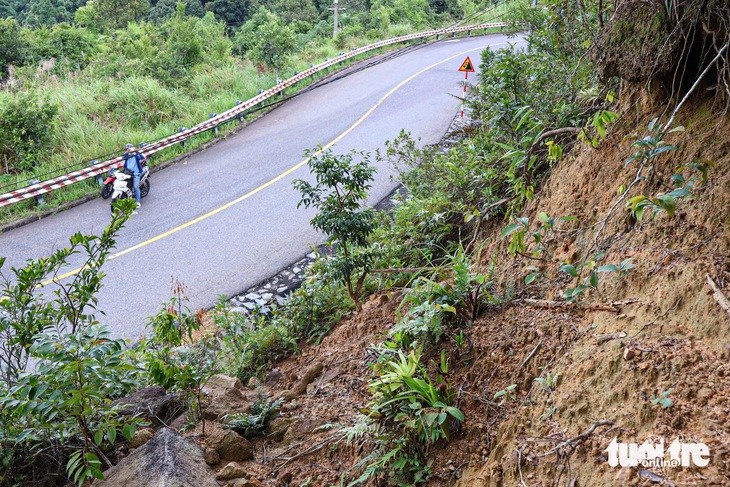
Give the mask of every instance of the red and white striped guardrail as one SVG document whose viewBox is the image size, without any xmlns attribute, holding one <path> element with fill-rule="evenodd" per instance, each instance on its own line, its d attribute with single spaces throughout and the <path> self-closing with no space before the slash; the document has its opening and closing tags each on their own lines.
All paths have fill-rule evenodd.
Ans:
<svg viewBox="0 0 730 487">
<path fill-rule="evenodd" d="M 286 80 L 225 112 L 214 116 L 202 123 L 154 143 L 147 145 L 139 151 L 148 156 L 159 151 L 186 140 L 205 131 L 212 129 L 241 115 L 247 110 L 279 93 L 283 90 L 316 73 L 363 53 L 389 45 L 432 36 L 440 36 L 462 32 L 499 27 L 505 27 L 507 23 L 486 23 L 475 25 L 423 32 L 389 39 L 359 48 L 312 67 Z M 123 160 L 122 155 L 114 158 L 92 164 L 82 169 L 51 179 L 26 186 L 0 195 L 0 208 L 32 198 L 41 196 L 52 191 L 93 177 L 102 175 L 112 167 L 119 165 Z"/>
</svg>

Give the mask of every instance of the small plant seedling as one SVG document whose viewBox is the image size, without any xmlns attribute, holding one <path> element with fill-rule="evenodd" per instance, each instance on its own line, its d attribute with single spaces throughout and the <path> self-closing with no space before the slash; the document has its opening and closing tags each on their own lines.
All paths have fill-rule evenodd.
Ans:
<svg viewBox="0 0 730 487">
<path fill-rule="evenodd" d="M 493 398 L 496 399 L 502 396 L 502 404 L 507 400 L 504 396 L 508 396 L 512 400 L 516 400 L 516 395 L 515 390 L 517 386 L 516 384 L 511 384 L 504 389 L 496 392 Z"/>
<path fill-rule="evenodd" d="M 660 404 L 665 408 L 669 408 L 673 406 L 673 402 L 669 395 L 671 393 L 671 389 L 661 392 L 661 395 L 657 397 L 652 398 L 652 404 L 655 405 Z"/>
</svg>

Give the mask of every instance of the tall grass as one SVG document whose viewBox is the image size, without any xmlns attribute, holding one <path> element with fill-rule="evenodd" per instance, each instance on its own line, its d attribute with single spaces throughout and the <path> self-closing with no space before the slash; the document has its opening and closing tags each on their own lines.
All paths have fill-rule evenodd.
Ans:
<svg viewBox="0 0 730 487">
<path fill-rule="evenodd" d="M 206 120 L 211 113 L 221 113 L 235 106 L 236 100 L 246 100 L 275 85 L 277 78 L 285 79 L 327 59 L 332 59 L 347 50 L 371 44 L 376 40 L 406 35 L 415 31 L 407 24 L 392 24 L 382 32 L 370 31 L 366 35 L 348 36 L 344 39 L 320 39 L 308 42 L 306 48 L 290 58 L 289 67 L 277 73 L 253 65 L 250 61 L 231 58 L 230 62 L 198 68 L 180 88 L 171 88 L 150 77 L 139 77 L 95 79 L 81 74 L 60 79 L 49 79 L 44 82 L 31 80 L 35 88 L 59 106 L 57 143 L 49 160 L 31 172 L 15 177 L 4 175 L 0 179 L 0 193 L 8 191 L 7 184 L 13 181 L 24 181 L 31 178 L 46 179 L 84 166 L 93 159 L 103 160 L 121 153 L 125 144 L 155 141 L 177 132 L 180 127 L 191 127 Z M 94 181 L 55 191 L 45 196 L 45 209 L 99 191 Z M 189 140 L 185 149 L 178 145 L 155 155 L 151 164 L 159 164 L 210 140 L 213 135 L 206 133 Z M 43 210 L 30 204 L 16 205 L 0 210 L 0 224 Z M 310 80 L 302 82 L 298 88 L 310 84 Z"/>
</svg>

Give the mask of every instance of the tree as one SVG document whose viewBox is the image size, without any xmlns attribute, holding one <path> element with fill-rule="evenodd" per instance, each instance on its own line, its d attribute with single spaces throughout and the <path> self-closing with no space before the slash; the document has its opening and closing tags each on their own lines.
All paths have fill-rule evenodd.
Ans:
<svg viewBox="0 0 730 487">
<path fill-rule="evenodd" d="M 89 0 L 86 6 L 79 8 L 75 13 L 74 17 L 77 23 L 87 26 L 97 31 L 106 33 L 119 29 L 125 28 L 129 22 L 140 20 L 146 15 L 150 8 L 149 0 Z"/>
<path fill-rule="evenodd" d="M 217 18 L 225 22 L 230 25 L 240 25 L 248 20 L 252 12 L 252 5 L 250 0 L 215 0 L 208 2 L 205 6 L 206 10 L 213 12 Z"/>
<path fill-rule="evenodd" d="M 97 297 L 104 275 L 101 269 L 115 244 L 118 233 L 132 213 L 134 201 L 123 201 L 112 221 L 100 236 L 76 234 L 71 237 L 69 247 L 57 250 L 49 257 L 27 261 L 25 267 L 11 269 L 14 277 L 12 281 L 4 276 L 0 289 L 0 372 L 4 380 L 0 382 L 0 450 L 3 461 L 3 482 L 12 485 L 22 485 L 29 461 L 39 455 L 51 455 L 57 465 L 66 465 L 67 474 L 80 486 L 89 478 L 103 478 L 101 471 L 102 459 L 109 466 L 101 447 L 113 445 L 119 431 L 129 439 L 138 421 L 132 418 L 132 424 L 125 424 L 115 412 L 110 400 L 121 396 L 140 385 L 141 372 L 124 340 L 111 338 L 108 328 L 98 323 L 95 317 Z M 51 299 L 47 299 L 38 291 L 42 282 L 59 274 L 72 256 L 85 253 L 85 264 L 69 283 L 60 282 Z M 35 361 L 34 371 L 25 371 L 29 358 Z"/>
<path fill-rule="evenodd" d="M 25 20 L 25 25 L 34 27 L 43 26 L 52 26 L 59 22 L 67 21 L 70 16 L 66 9 L 64 4 L 47 0 L 35 0 L 31 5 Z"/>
<path fill-rule="evenodd" d="M 262 6 L 257 13 L 247 22 L 241 28 L 235 35 L 235 42 L 240 51 L 248 56 L 252 61 L 261 62 L 274 69 L 279 69 L 285 66 L 287 62 L 287 55 L 293 51 L 296 45 L 296 37 L 292 28 L 282 22 L 281 18 Z"/>
<path fill-rule="evenodd" d="M 311 156 L 308 165 L 317 180 L 314 186 L 302 179 L 294 180 L 294 186 L 303 195 L 298 207 L 315 207 L 319 212 L 311 221 L 312 227 L 329 235 L 329 244 L 335 247 L 337 255 L 333 262 L 335 277 L 343 282 L 349 295 L 359 312 L 362 308 L 358 297 L 375 256 L 374 252 L 366 248 L 369 237 L 376 227 L 376 214 L 373 208 L 362 209 L 376 169 L 369 164 L 369 155 L 353 151 L 345 155 L 336 156 L 328 150 L 317 156 Z M 353 159 L 357 154 L 364 159 L 358 163 L 354 163 Z"/>
<path fill-rule="evenodd" d="M 176 11 L 176 7 L 178 3 L 182 3 L 179 0 L 160 0 L 151 8 L 147 15 L 146 20 L 153 22 L 161 22 L 174 15 Z M 186 0 L 182 2 L 186 5 L 185 12 L 188 16 L 202 18 L 205 14 L 205 10 L 199 0 Z"/>
<path fill-rule="evenodd" d="M 23 43 L 21 35 L 21 27 L 15 19 L 0 19 L 0 80 L 8 75 L 8 69 L 10 65 L 18 64 L 22 60 L 23 47 Z"/>
</svg>

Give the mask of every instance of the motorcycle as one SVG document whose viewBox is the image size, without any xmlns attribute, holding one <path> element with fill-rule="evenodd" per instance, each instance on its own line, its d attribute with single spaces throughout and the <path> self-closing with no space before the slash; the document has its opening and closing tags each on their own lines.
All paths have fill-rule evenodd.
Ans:
<svg viewBox="0 0 730 487">
<path fill-rule="evenodd" d="M 113 184 L 116 179 L 115 174 L 119 168 L 111 168 L 106 179 L 105 179 L 100 191 L 100 195 L 103 199 L 107 199 L 111 197 L 114 191 Z"/>
<path fill-rule="evenodd" d="M 120 163 L 116 168 L 113 167 L 109 169 L 108 175 L 103 184 L 100 191 L 100 195 L 103 199 L 107 199 L 111 197 L 114 192 L 114 183 L 116 179 L 115 173 L 120 170 L 124 168 L 124 163 Z M 147 163 L 146 157 L 142 163 L 142 167 L 145 168 Z M 146 147 L 146 143 L 140 144 L 140 148 Z"/>
<path fill-rule="evenodd" d="M 112 213 L 114 213 L 114 203 L 118 200 L 135 197 L 133 185 L 133 175 L 128 170 L 122 169 L 124 170 L 118 170 L 113 173 L 114 176 L 111 208 Z M 148 195 L 150 188 L 149 176 L 150 172 L 146 166 L 141 174 L 139 184 L 140 196 L 144 198 Z"/>
</svg>

